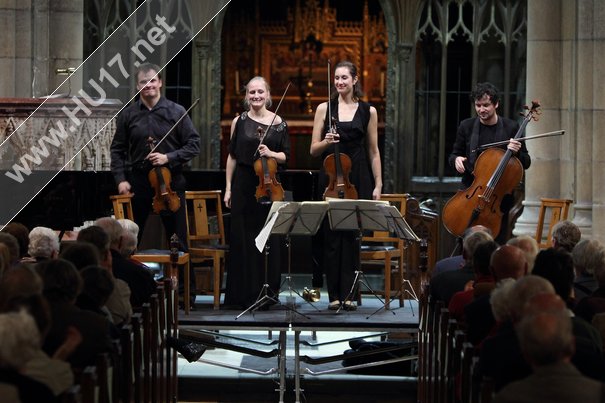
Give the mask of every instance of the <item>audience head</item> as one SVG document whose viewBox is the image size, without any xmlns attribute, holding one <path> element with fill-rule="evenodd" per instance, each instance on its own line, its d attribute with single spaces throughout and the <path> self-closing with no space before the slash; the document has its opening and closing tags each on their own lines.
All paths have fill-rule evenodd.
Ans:
<svg viewBox="0 0 605 403">
<path fill-rule="evenodd" d="M 463 242 L 463 256 L 465 260 L 468 265 L 472 265 L 474 256 L 475 250 L 480 243 L 489 241 L 493 241 L 492 236 L 488 233 L 484 231 L 480 230 L 475 230 L 464 237 Z"/>
<path fill-rule="evenodd" d="M 597 240 L 582 240 L 572 249 L 572 258 L 576 274 L 579 275 L 583 274 L 589 276 L 594 276 L 601 285 L 605 285 L 605 247 Z"/>
<path fill-rule="evenodd" d="M 473 267 L 476 275 L 491 276 L 490 266 L 490 262 L 492 253 L 498 248 L 498 244 L 492 240 L 488 240 L 490 241 L 485 241 L 478 244 L 473 255 Z"/>
<path fill-rule="evenodd" d="M 504 322 L 511 319 L 511 313 L 510 294 L 517 280 L 510 278 L 506 278 L 496 284 L 496 286 L 490 295 L 490 306 L 495 319 L 498 322 Z"/>
<path fill-rule="evenodd" d="M 78 298 L 87 298 L 95 307 L 99 308 L 105 305 L 114 290 L 114 280 L 109 272 L 105 268 L 98 266 L 88 266 L 81 270 L 80 274 L 82 278 L 83 284 L 82 292 Z"/>
<path fill-rule="evenodd" d="M 23 297 L 28 297 L 32 295 L 41 295 L 43 291 L 43 284 L 42 279 L 32 267 L 24 264 L 20 264 L 5 273 L 0 280 L 0 311 L 6 311 L 8 303 L 14 298 Z"/>
<path fill-rule="evenodd" d="M 18 240 L 11 234 L 7 232 L 0 232 L 0 243 L 5 244 L 8 248 L 10 255 L 10 259 L 9 266 L 13 266 L 19 261 L 20 257 L 20 253 Z"/>
<path fill-rule="evenodd" d="M 121 255 L 125 258 L 130 258 L 130 256 L 136 252 L 138 244 L 138 239 L 139 227 L 134 221 L 127 219 L 118 219 L 118 221 L 124 230 L 122 236 L 122 240 L 119 251 Z"/>
<path fill-rule="evenodd" d="M 106 232 L 109 237 L 110 244 L 110 248 L 118 250 L 122 239 L 123 234 L 125 231 L 121 224 L 115 219 L 110 217 L 103 217 L 95 220 L 95 226 L 102 228 Z"/>
<path fill-rule="evenodd" d="M 60 241 L 58 236 L 53 229 L 45 227 L 34 227 L 29 234 L 29 245 L 28 252 L 30 257 L 37 258 L 42 258 L 46 259 L 59 257 L 58 256 L 60 249 Z"/>
<path fill-rule="evenodd" d="M 112 265 L 112 261 L 110 249 L 110 237 L 104 229 L 96 225 L 92 225 L 82 230 L 78 233 L 77 240 L 91 243 L 97 248 L 100 258 L 100 264 L 107 269 L 111 269 Z"/>
<path fill-rule="evenodd" d="M 511 318 L 515 321 L 520 320 L 524 313 L 526 303 L 533 297 L 540 294 L 556 294 L 553 285 L 548 280 L 536 275 L 532 274 L 521 277 L 517 280 L 509 295 Z"/>
<path fill-rule="evenodd" d="M 508 245 L 503 245 L 499 247 L 491 254 L 490 265 L 492 273 L 496 281 L 499 281 L 506 278 L 510 278 L 517 279 L 527 274 L 527 263 L 524 252 L 516 246 Z"/>
<path fill-rule="evenodd" d="M 23 224 L 16 222 L 11 222 L 2 228 L 2 232 L 8 233 L 14 236 L 18 242 L 19 248 L 19 259 L 20 259 L 26 256 L 28 252 L 29 238 L 29 229 Z"/>
<path fill-rule="evenodd" d="M 561 362 L 569 362 L 575 351 L 575 343 L 572 331 L 572 323 L 570 317 L 563 312 L 539 312 L 534 314 L 524 316 L 522 320 L 517 324 L 515 328 L 521 349 L 526 359 L 532 366 L 536 367 L 552 365 Z"/>
<path fill-rule="evenodd" d="M 550 281 L 554 287 L 556 294 L 560 296 L 564 301 L 570 301 L 572 295 L 574 276 L 573 261 L 570 253 L 563 249 L 548 248 L 539 252 L 536 258 L 533 274 L 540 276 Z"/>
<path fill-rule="evenodd" d="M 26 296 L 16 296 L 9 300 L 2 312 L 17 312 L 24 310 L 31 315 L 35 322 L 41 338 L 43 340 L 50 329 L 51 325 L 51 314 L 49 305 L 46 299 L 40 294 L 34 294 Z"/>
<path fill-rule="evenodd" d="M 88 266 L 93 265 L 98 266 L 100 263 L 99 251 L 95 246 L 88 242 L 80 241 L 75 241 L 68 244 L 61 253 L 59 257 L 73 263 L 78 271 Z"/>
<path fill-rule="evenodd" d="M 557 223 L 553 226 L 552 231 L 552 246 L 555 248 L 564 248 L 567 252 L 571 252 L 575 246 L 581 239 L 581 233 L 579 227 L 568 220 L 564 220 Z"/>
<path fill-rule="evenodd" d="M 43 295 L 50 301 L 74 303 L 82 288 L 82 278 L 74 265 L 70 262 L 64 259 L 60 259 L 47 260 L 36 264 L 36 269 L 42 278 L 43 284 Z"/>
<path fill-rule="evenodd" d="M 9 312 L 0 314 L 0 345 L 0 368 L 17 370 L 23 368 L 27 362 L 33 358 L 39 350 L 41 345 L 40 335 L 33 317 L 24 310 L 17 312 Z"/>
<path fill-rule="evenodd" d="M 521 235 L 516 237 L 510 238 L 507 244 L 515 246 L 521 249 L 525 254 L 526 259 L 528 266 L 528 273 L 532 272 L 535 260 L 535 259 L 539 251 L 539 246 L 537 242 L 534 237 L 527 235 Z"/>
</svg>

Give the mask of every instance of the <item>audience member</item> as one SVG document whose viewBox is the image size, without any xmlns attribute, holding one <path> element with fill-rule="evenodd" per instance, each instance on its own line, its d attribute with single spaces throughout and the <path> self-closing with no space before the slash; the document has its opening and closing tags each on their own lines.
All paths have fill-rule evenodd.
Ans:
<svg viewBox="0 0 605 403">
<path fill-rule="evenodd" d="M 11 234 L 7 232 L 0 231 L 0 243 L 5 244 L 8 248 L 10 257 L 9 268 L 19 263 L 20 257 L 20 253 L 18 240 Z"/>
<path fill-rule="evenodd" d="M 74 241 L 69 243 L 60 253 L 59 257 L 66 260 L 70 261 L 76 268 L 79 271 L 88 266 L 92 265 L 96 266 L 100 265 L 100 258 L 98 249 L 91 243 L 83 241 Z"/>
<path fill-rule="evenodd" d="M 29 257 L 33 259 L 36 262 L 48 259 L 53 259 L 58 257 L 60 249 L 60 241 L 58 236 L 54 230 L 46 227 L 34 227 L 29 233 L 29 244 L 28 251 Z"/>
<path fill-rule="evenodd" d="M 41 295 L 43 290 L 43 285 L 41 277 L 36 272 L 33 268 L 27 265 L 21 264 L 7 271 L 0 280 L 0 311 L 6 311 L 9 301 L 16 297 L 28 297 L 36 294 Z"/>
<path fill-rule="evenodd" d="M 96 225 L 92 225 L 84 229 L 78 233 L 78 241 L 83 241 L 91 243 L 96 248 L 100 258 L 100 262 L 93 265 L 99 265 L 107 269 L 111 273 L 114 280 L 114 290 L 106 304 L 115 324 L 118 326 L 129 321 L 132 314 L 131 295 L 131 291 L 129 286 L 124 280 L 117 278 L 113 272 L 113 263 L 112 254 L 110 250 L 110 240 L 109 236 L 104 229 Z"/>
<path fill-rule="evenodd" d="M 130 302 L 133 307 L 141 307 L 144 303 L 149 301 L 149 297 L 155 292 L 157 287 L 151 272 L 143 267 L 132 262 L 124 257 L 120 252 L 126 231 L 117 220 L 109 217 L 104 217 L 96 220 L 95 224 L 104 230 L 109 238 L 113 273 L 116 278 L 121 279 L 127 283 L 131 291 Z"/>
<path fill-rule="evenodd" d="M 470 232 L 464 239 L 463 244 L 463 254 L 465 262 L 464 267 L 458 270 L 444 272 L 432 278 L 430 282 L 430 291 L 432 298 L 443 301 L 447 306 L 451 298 L 456 292 L 464 290 L 466 284 L 474 278 L 474 271 L 472 265 L 472 260 L 476 247 L 482 242 L 494 240 L 487 232 L 481 231 Z"/>
<path fill-rule="evenodd" d="M 11 222 L 2 228 L 2 232 L 8 233 L 14 236 L 18 243 L 19 249 L 19 259 L 26 257 L 28 253 L 29 239 L 29 230 L 24 224 L 16 222 Z"/>
<path fill-rule="evenodd" d="M 490 332 L 495 325 L 495 320 L 491 308 L 489 295 L 484 295 L 476 298 L 465 307 L 464 312 L 467 324 L 467 335 L 468 341 L 477 346 Z M 493 276 L 496 283 L 507 278 L 518 279 L 527 274 L 527 263 L 524 252 L 516 246 L 508 245 L 502 245 L 492 253 L 490 261 L 490 268 Z"/>
<path fill-rule="evenodd" d="M 105 305 L 113 292 L 115 286 L 114 280 L 110 273 L 105 268 L 98 266 L 88 266 L 79 271 L 83 281 L 83 286 L 82 291 L 79 295 L 75 305 L 84 310 L 92 311 L 107 317 L 113 324 L 113 319 L 111 314 Z"/>
<path fill-rule="evenodd" d="M 566 303 L 569 307 L 573 307 L 574 303 L 573 298 L 573 292 L 574 270 L 572 256 L 565 248 L 549 248 L 543 250 L 538 253 L 534 266 L 533 274 L 544 277 L 552 283 L 556 292 Z"/>
<path fill-rule="evenodd" d="M 582 240 L 572 249 L 572 258 L 575 271 L 574 288 L 575 303 L 577 304 L 584 298 L 594 293 L 600 287 L 595 274 L 598 270 L 605 271 L 605 248 L 598 240 Z"/>
<path fill-rule="evenodd" d="M 7 271 L 10 267 L 11 258 L 10 256 L 10 252 L 7 245 L 0 243 L 0 278 L 2 277 L 6 270 Z"/>
<path fill-rule="evenodd" d="M 516 325 L 516 333 L 524 356 L 531 366 L 533 373 L 525 378 L 509 384 L 496 394 L 494 403 L 516 402 L 514 403 L 555 402 L 565 403 L 574 401 L 583 402 L 602 402 L 605 385 L 599 382 L 584 376 L 572 365 L 571 358 L 574 353 L 574 340 L 571 323 L 568 316 L 562 312 L 539 312 L 531 315 L 527 315 Z"/>
<path fill-rule="evenodd" d="M 19 402 L 24 403 L 55 402 L 59 401 L 48 386 L 27 376 L 22 373 L 26 362 L 34 357 L 40 345 L 40 336 L 34 320 L 31 316 L 23 310 L 19 312 L 0 313 L 0 320 L 0 362 L 0 383 L 11 385 L 17 390 Z M 7 396 L 2 396 L 4 402 Z"/>
<path fill-rule="evenodd" d="M 37 264 L 36 269 L 42 278 L 44 287 L 43 292 L 49 303 L 51 310 L 52 325 L 44 342 L 43 349 L 48 354 L 52 354 L 64 343 L 65 335 L 69 328 L 74 327 L 82 334 L 82 342 L 68 358 L 68 360 L 74 369 L 80 370 L 89 365 L 95 365 L 98 353 L 113 352 L 112 341 L 110 337 L 110 323 L 104 316 L 91 312 L 82 310 L 74 305 L 82 287 L 82 280 L 80 275 L 73 264 L 63 259 L 46 260 Z"/>
<path fill-rule="evenodd" d="M 49 387 L 55 396 L 67 391 L 74 383 L 74 375 L 70 365 L 65 360 L 75 349 L 81 343 L 81 335 L 77 330 L 72 328 L 67 334 L 63 343 L 54 353 L 52 358 L 43 351 L 40 343 L 34 354 L 30 359 L 26 361 L 22 371 L 23 374 L 40 382 Z M 24 297 L 17 296 L 11 299 L 6 307 L 8 312 L 17 312 L 24 310 L 33 317 L 40 335 L 42 341 L 44 340 L 51 325 L 51 315 L 48 303 L 44 297 L 40 294 L 34 294 Z"/>
<path fill-rule="evenodd" d="M 516 246 L 522 250 L 525 254 L 526 259 L 528 266 L 528 273 L 531 273 L 533 269 L 535 259 L 539 251 L 539 247 L 538 243 L 533 236 L 525 235 L 519 235 L 521 236 L 514 237 L 508 240 L 507 244 L 511 245 Z"/>
<path fill-rule="evenodd" d="M 527 275 L 516 280 L 510 289 L 501 295 L 508 300 L 496 302 L 499 309 L 508 302 L 508 311 L 497 313 L 503 320 L 494 334 L 483 341 L 481 349 L 477 375 L 479 380 L 483 377 L 490 377 L 494 383 L 494 389 L 497 391 L 510 382 L 522 378 L 530 373 L 530 369 L 524 360 L 520 352 L 517 338 L 514 329 L 514 324 L 521 319 L 525 303 L 535 295 L 547 293 L 554 295 L 554 287 L 546 280 L 536 275 Z"/>
<path fill-rule="evenodd" d="M 472 265 L 474 272 L 475 278 L 471 285 L 466 287 L 463 291 L 459 291 L 452 296 L 448 308 L 452 317 L 462 322 L 465 322 L 464 313 L 464 307 L 476 297 L 490 292 L 494 285 L 494 280 L 490 268 L 490 262 L 491 254 L 499 247 L 495 241 L 486 241 L 478 244 L 472 258 Z"/>
<path fill-rule="evenodd" d="M 574 309 L 575 314 L 593 324 L 594 315 L 605 312 L 605 251 L 603 245 L 596 241 L 582 241 L 576 246 L 583 249 L 585 257 L 584 268 L 589 267 L 589 270 L 594 271 L 594 276 L 597 282 L 598 287 L 591 294 L 580 301 Z M 576 254 L 574 254 L 574 265 L 576 261 Z M 575 285 L 577 285 L 577 279 Z"/>
<path fill-rule="evenodd" d="M 562 248 L 571 253 L 576 244 L 580 241 L 581 237 L 581 232 L 578 226 L 567 220 L 563 220 L 555 224 L 552 229 L 552 244 L 554 248 Z"/>
<path fill-rule="evenodd" d="M 442 259 L 437 261 L 430 277 L 434 277 L 440 274 L 449 271 L 451 271 L 463 268 L 465 264 L 465 261 L 463 253 L 463 239 L 467 236 L 474 232 L 478 231 L 482 231 L 486 232 L 491 235 L 491 230 L 483 225 L 476 225 L 469 228 L 464 232 L 463 236 L 457 238 L 456 249 L 454 252 L 458 251 L 458 254 Z"/>
</svg>

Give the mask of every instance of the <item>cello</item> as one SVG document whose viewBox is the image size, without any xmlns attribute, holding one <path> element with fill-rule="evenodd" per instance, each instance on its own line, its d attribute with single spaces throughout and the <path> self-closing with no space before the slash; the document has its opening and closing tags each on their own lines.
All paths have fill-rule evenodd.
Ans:
<svg viewBox="0 0 605 403">
<path fill-rule="evenodd" d="M 257 201 L 262 202 L 263 200 L 274 201 L 285 201 L 285 195 L 284 190 L 281 184 L 277 179 L 276 173 L 277 173 L 277 159 L 261 156 L 254 161 L 254 169 L 259 181 L 255 194 Z M 276 108 L 271 122 L 263 133 L 260 125 L 257 130 L 260 139 L 258 147 L 255 154 L 258 153 L 261 146 L 269 130 L 273 125 L 275 119 L 280 106 L 284 98 L 291 83 L 289 82 Z"/>
<path fill-rule="evenodd" d="M 445 228 L 453 235 L 461 237 L 466 229 L 474 225 L 482 225 L 490 229 L 496 237 L 500 232 L 503 213 L 500 208 L 500 204 L 504 196 L 511 193 L 520 182 L 523 176 L 523 166 L 510 149 L 503 150 L 499 148 L 489 148 L 480 154 L 476 161 L 473 173 L 474 179 L 471 185 L 466 189 L 458 191 L 443 207 L 442 218 Z M 532 120 L 538 120 L 540 103 L 533 100 L 531 108 L 524 106 L 528 111 L 525 115 L 522 123 L 514 137 L 515 141 L 522 137 L 526 126 Z"/>
<path fill-rule="evenodd" d="M 339 150 L 339 142 L 334 142 L 334 152 L 326 156 L 323 162 L 324 169 L 329 177 L 329 181 L 323 195 L 324 200 L 329 197 L 333 198 L 348 199 L 358 199 L 358 194 L 354 185 L 350 182 L 349 177 L 352 165 L 350 157 Z M 336 119 L 332 116 L 331 107 L 330 91 L 331 85 L 331 69 L 330 62 L 328 59 L 328 112 L 329 130 L 333 133 L 337 133 Z"/>
</svg>

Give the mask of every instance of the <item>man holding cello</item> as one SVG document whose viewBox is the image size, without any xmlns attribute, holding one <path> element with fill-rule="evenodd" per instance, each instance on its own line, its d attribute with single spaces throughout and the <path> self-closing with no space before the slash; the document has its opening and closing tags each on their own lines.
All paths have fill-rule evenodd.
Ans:
<svg viewBox="0 0 605 403">
<path fill-rule="evenodd" d="M 466 189 L 471 186 L 478 172 L 482 167 L 475 165 L 480 153 L 479 148 L 484 145 L 506 140 L 510 141 L 500 147 L 511 151 L 512 156 L 517 158 L 524 169 L 530 168 L 531 160 L 524 142 L 515 140 L 520 129 L 519 123 L 511 119 L 499 116 L 496 111 L 499 105 L 499 93 L 495 86 L 490 83 L 486 82 L 477 84 L 469 96 L 474 104 L 477 116 L 463 120 L 458 127 L 456 138 L 452 152 L 448 157 L 449 164 L 462 174 L 461 189 Z M 512 195 L 507 195 L 499 204 L 500 210 L 505 214 L 502 218 L 502 223 L 506 223 L 506 216 L 512 205 Z M 502 226 L 496 241 L 504 241 L 507 232 L 506 227 Z"/>
</svg>

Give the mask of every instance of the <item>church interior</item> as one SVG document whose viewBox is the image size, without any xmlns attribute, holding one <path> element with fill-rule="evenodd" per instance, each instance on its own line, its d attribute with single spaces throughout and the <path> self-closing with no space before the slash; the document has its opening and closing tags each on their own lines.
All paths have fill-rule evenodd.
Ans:
<svg viewBox="0 0 605 403">
<path fill-rule="evenodd" d="M 175 401 L 194 402 L 259 401 L 334 402 L 488 402 L 508 390 L 497 371 L 482 375 L 477 363 L 484 358 L 463 316 L 453 310 L 451 295 L 460 291 L 472 300 L 482 288 L 478 267 L 487 247 L 470 233 L 478 215 L 490 214 L 502 257 L 511 267 L 517 258 L 504 244 L 536 243 L 533 258 L 527 257 L 525 275 L 548 263 L 573 261 L 571 299 L 562 298 L 570 312 L 583 316 L 580 298 L 595 298 L 590 317 L 582 326 L 600 359 L 596 362 L 572 361 L 584 378 L 602 382 L 603 352 L 605 297 L 605 247 L 605 188 L 599 180 L 605 146 L 599 127 L 605 127 L 605 27 L 605 6 L 598 0 L 29 0 L 0 2 L 0 16 L 4 30 L 0 61 L 0 183 L 6 187 L 0 204 L 2 232 L 13 232 L 17 223 L 29 231 L 40 226 L 54 230 L 64 246 L 101 217 L 134 219 L 130 198 L 121 198 L 112 170 L 112 142 L 118 126 L 116 117 L 142 97 L 133 73 L 144 62 L 161 66 L 162 97 L 182 105 L 200 138 L 199 153 L 182 166 L 186 189 L 187 251 L 176 251 L 159 214 L 150 214 L 132 258 L 152 269 L 158 284 L 153 296 L 117 329 L 114 352 L 75 372 L 74 385 L 55 396 L 60 402 Z M 231 209 L 224 203 L 233 120 L 246 112 L 247 82 L 261 75 L 270 86 L 271 108 L 288 124 L 289 159 L 279 177 L 289 203 L 302 207 L 322 202 L 322 159 L 311 155 L 316 110 L 334 94 L 334 64 L 346 60 L 357 66 L 361 99 L 375 110 L 383 199 L 392 207 L 384 233 L 363 221 L 356 206 L 360 248 L 355 292 L 356 312 L 329 312 L 327 287 L 313 301 L 314 231 L 286 233 L 287 262 L 281 268 L 280 306 L 241 312 L 225 308 L 225 285 L 229 274 Z M 486 181 L 464 195 L 459 171 L 449 160 L 463 121 L 478 116 L 477 101 L 468 97 L 476 84 L 489 82 L 499 90 L 496 114 L 522 125 L 518 135 L 532 161 L 503 195 L 487 196 L 501 177 L 489 170 Z M 9 245 L 0 236 L 0 295 L 11 287 Z M 452 230 L 445 205 L 456 196 L 467 197 L 453 215 L 461 222 L 462 230 Z M 448 280 L 447 299 L 437 291 L 446 264 L 467 274 Z M 490 248 L 485 274 L 499 291 L 498 258 Z M 239 368 L 263 360 L 275 367 L 267 375 Z M 495 298 L 512 303 L 517 288 L 508 283 Z M 532 336 L 519 322 L 506 328 L 519 339 Z M 579 234 L 564 257 L 557 255 L 565 237 Z M 493 316 L 513 321 L 515 307 L 501 314 L 492 304 Z M 537 316 L 564 333 L 568 324 Z M 582 275 L 590 276 L 590 292 L 579 291 Z M 198 347 L 200 355 L 190 363 L 186 348 Z M 0 350 L 0 372 L 11 367 Z M 319 353 L 335 354 L 333 361 L 312 358 Z M 0 296 L 0 318 L 10 304 Z M 375 352 L 340 357 L 366 347 Z M 219 245 L 195 244 L 194 236 Z M 341 335 L 345 345 L 330 347 Z M 532 370 L 525 362 L 518 373 Z M 22 250 L 20 259 L 34 258 Z M 0 374 L 0 385 L 11 383 Z M 560 303 L 551 296 L 549 307 Z"/>
</svg>

